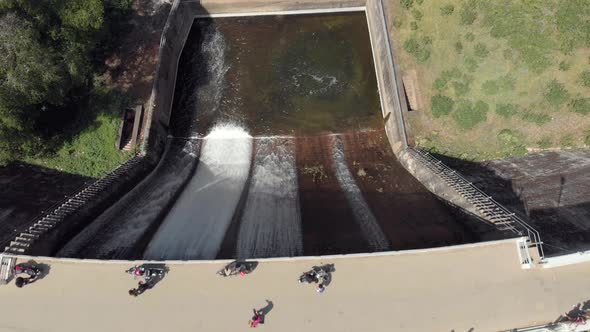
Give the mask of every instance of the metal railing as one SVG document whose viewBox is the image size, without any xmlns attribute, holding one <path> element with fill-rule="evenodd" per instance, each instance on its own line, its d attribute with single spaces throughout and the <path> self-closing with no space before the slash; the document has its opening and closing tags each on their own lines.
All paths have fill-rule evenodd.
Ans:
<svg viewBox="0 0 590 332">
<path fill-rule="evenodd" d="M 96 197 L 106 188 L 114 182 L 120 176 L 139 163 L 144 158 L 139 155 L 135 155 L 134 157 L 119 166 L 105 176 L 89 184 L 87 184 L 71 195 L 54 204 L 29 222 L 20 234 L 15 237 L 4 250 L 5 253 L 12 254 L 24 254 L 36 240 L 42 235 L 55 227 L 63 220 L 77 211 L 90 201 Z"/>
<path fill-rule="evenodd" d="M 477 208 L 479 212 L 486 216 L 486 219 L 502 230 L 508 230 L 518 235 L 525 236 L 529 239 L 529 244 L 536 247 L 542 260 L 544 257 L 542 243 L 539 232 L 523 220 L 474 185 L 459 173 L 446 165 L 441 161 L 428 152 L 417 148 L 408 148 L 407 150 L 444 181 L 448 185 L 454 189 L 463 197 Z"/>
</svg>

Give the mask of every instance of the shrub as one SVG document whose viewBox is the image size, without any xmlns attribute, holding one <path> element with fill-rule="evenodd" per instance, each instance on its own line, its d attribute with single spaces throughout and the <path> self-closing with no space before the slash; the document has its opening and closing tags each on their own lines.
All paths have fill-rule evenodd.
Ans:
<svg viewBox="0 0 590 332">
<path fill-rule="evenodd" d="M 571 65 L 570 63 L 564 60 L 559 63 L 559 70 L 562 71 L 566 71 L 570 69 Z"/>
<path fill-rule="evenodd" d="M 413 5 L 413 0 L 400 0 L 400 2 L 403 8 L 407 9 L 407 10 L 411 8 Z"/>
<path fill-rule="evenodd" d="M 416 21 L 412 21 L 410 24 L 411 31 L 412 30 L 417 30 L 418 28 L 417 22 Z"/>
<path fill-rule="evenodd" d="M 588 70 L 586 70 L 579 75 L 579 80 L 582 85 L 586 87 L 590 87 L 590 71 Z"/>
<path fill-rule="evenodd" d="M 452 110 L 454 105 L 454 101 L 450 97 L 440 94 L 432 96 L 431 101 L 432 106 L 431 110 L 434 117 L 438 118 L 444 115 L 448 115 Z"/>
<path fill-rule="evenodd" d="M 515 87 L 516 83 L 516 79 L 508 74 L 501 77 L 497 80 L 499 88 L 503 90 L 508 90 L 506 91 L 513 90 Z"/>
<path fill-rule="evenodd" d="M 465 40 L 469 41 L 470 42 L 474 41 L 475 37 L 473 33 L 470 32 L 465 35 Z"/>
<path fill-rule="evenodd" d="M 496 105 L 496 109 L 495 110 L 497 114 L 505 118 L 509 118 L 518 113 L 518 109 L 515 105 L 508 103 L 505 104 L 501 103 Z"/>
<path fill-rule="evenodd" d="M 574 145 L 574 138 L 573 134 L 566 134 L 561 138 L 560 143 L 562 147 L 573 147 Z"/>
<path fill-rule="evenodd" d="M 462 42 L 458 41 L 454 44 L 454 47 L 456 51 L 456 52 L 460 54 L 462 52 L 463 48 Z"/>
<path fill-rule="evenodd" d="M 523 113 L 522 112 L 521 118 L 525 121 L 539 125 L 542 125 L 547 123 L 551 121 L 551 117 L 550 116 L 546 114 L 533 112 L 532 111 L 528 111 Z"/>
<path fill-rule="evenodd" d="M 444 77 L 440 77 L 436 79 L 435 80 L 433 84 L 434 89 L 441 91 L 446 90 L 448 82 L 449 81 L 443 78 Z"/>
<path fill-rule="evenodd" d="M 465 63 L 466 69 L 470 72 L 474 72 L 477 70 L 478 66 L 477 60 L 475 58 L 471 57 L 466 57 L 465 59 Z"/>
<path fill-rule="evenodd" d="M 550 137 L 543 137 L 542 139 L 537 142 L 539 148 L 543 149 L 547 149 L 551 147 L 552 146 L 552 142 Z"/>
<path fill-rule="evenodd" d="M 561 105 L 566 102 L 569 97 L 569 92 L 565 89 L 563 84 L 555 79 L 548 83 L 544 95 L 545 99 L 552 105 L 557 107 Z"/>
<path fill-rule="evenodd" d="M 501 147 L 504 154 L 514 156 L 524 156 L 527 152 L 526 148 L 523 142 L 525 137 L 519 132 L 515 130 L 507 129 L 502 129 L 497 136 L 497 139 Z"/>
<path fill-rule="evenodd" d="M 467 101 L 461 101 L 458 105 L 456 110 L 454 113 L 454 117 L 455 121 L 459 127 L 466 130 L 471 129 L 480 123 L 486 121 L 487 117 L 488 105 L 482 101 L 478 101 L 475 106 L 471 102 Z"/>
<path fill-rule="evenodd" d="M 416 2 L 418 5 L 422 5 L 424 0 L 416 0 Z"/>
<path fill-rule="evenodd" d="M 512 60 L 513 58 L 513 51 L 510 49 L 505 49 L 503 52 L 503 56 L 505 60 Z"/>
<path fill-rule="evenodd" d="M 407 39 L 404 43 L 404 48 L 409 54 L 413 55 L 418 62 L 423 63 L 427 61 L 430 57 L 431 52 L 430 49 L 431 40 L 429 37 L 425 37 L 419 38 L 414 36 Z"/>
<path fill-rule="evenodd" d="M 456 96 L 463 96 L 467 94 L 470 90 L 470 87 L 469 82 L 464 82 L 466 81 L 462 82 L 454 82 L 452 83 L 454 91 Z"/>
<path fill-rule="evenodd" d="M 570 106 L 571 111 L 585 115 L 589 113 L 590 113 L 590 98 L 578 98 L 580 99 L 575 99 L 571 101 L 569 106 Z"/>
<path fill-rule="evenodd" d="M 413 9 L 412 11 L 412 15 L 416 21 L 420 21 L 422 19 L 423 15 L 423 14 L 420 10 L 416 9 Z"/>
<path fill-rule="evenodd" d="M 482 43 L 479 43 L 475 45 L 474 50 L 474 54 L 479 57 L 484 58 L 488 56 L 489 55 L 489 51 L 486 46 L 486 45 Z"/>
<path fill-rule="evenodd" d="M 499 88 L 497 82 L 492 80 L 488 80 L 482 84 L 482 90 L 485 94 L 490 95 L 494 95 L 498 92 Z"/>
<path fill-rule="evenodd" d="M 590 146 L 590 131 L 589 129 L 586 133 L 586 135 L 584 141 L 585 145 Z"/>
<path fill-rule="evenodd" d="M 465 5 L 464 5 L 461 11 L 461 24 L 464 25 L 469 25 L 473 24 L 477 17 L 477 13 L 475 10 L 474 6 L 469 6 L 471 5 L 467 4 Z"/>
<path fill-rule="evenodd" d="M 398 29 L 402 27 L 403 23 L 403 21 L 398 19 L 394 19 L 393 22 L 393 26 Z"/>
<path fill-rule="evenodd" d="M 445 16 L 449 16 L 453 14 L 455 8 L 453 4 L 448 4 L 441 7 L 441 15 Z"/>
</svg>

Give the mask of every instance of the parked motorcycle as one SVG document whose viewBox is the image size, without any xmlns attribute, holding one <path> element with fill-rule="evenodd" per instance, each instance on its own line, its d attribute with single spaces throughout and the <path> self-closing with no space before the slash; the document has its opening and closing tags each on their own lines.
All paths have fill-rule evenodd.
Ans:
<svg viewBox="0 0 590 332">
<path fill-rule="evenodd" d="M 308 271 L 303 273 L 298 279 L 299 283 L 321 283 L 329 277 L 329 273 L 325 270 L 320 267 L 316 266 L 313 266 L 311 270 Z"/>
<path fill-rule="evenodd" d="M 247 274 L 251 273 L 254 269 L 256 263 L 243 262 L 235 261 L 230 263 L 216 273 L 221 276 L 226 277 L 237 275 L 245 276 Z"/>
<path fill-rule="evenodd" d="M 35 281 L 40 278 L 42 272 L 40 268 L 34 265 L 30 264 L 17 264 L 14 268 L 14 276 L 18 276 L 15 280 L 15 284 L 18 288 L 22 288 L 22 287 Z M 24 277 L 21 275 L 26 275 L 29 277 Z"/>
<path fill-rule="evenodd" d="M 165 267 L 155 267 L 149 266 L 142 265 L 138 266 L 134 266 L 125 271 L 127 273 L 131 275 L 135 278 L 141 277 L 148 281 L 154 278 L 162 279 L 167 272 Z"/>
</svg>

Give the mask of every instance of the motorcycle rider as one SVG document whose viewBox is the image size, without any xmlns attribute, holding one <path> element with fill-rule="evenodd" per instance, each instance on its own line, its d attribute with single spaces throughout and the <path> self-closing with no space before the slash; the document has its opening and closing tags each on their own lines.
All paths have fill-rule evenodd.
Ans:
<svg viewBox="0 0 590 332">
<path fill-rule="evenodd" d="M 16 275 L 23 274 L 29 277 L 24 277 L 20 276 L 15 279 L 15 284 L 18 288 L 22 288 L 22 287 L 35 281 L 40 277 L 41 271 L 36 266 L 32 265 L 17 264 L 14 269 L 14 274 Z"/>
<path fill-rule="evenodd" d="M 152 287 L 151 286 L 148 282 L 140 281 L 139 280 L 138 287 L 133 289 L 129 290 L 129 295 L 135 297 L 136 297 L 139 295 L 140 295 L 148 289 Z"/>
</svg>

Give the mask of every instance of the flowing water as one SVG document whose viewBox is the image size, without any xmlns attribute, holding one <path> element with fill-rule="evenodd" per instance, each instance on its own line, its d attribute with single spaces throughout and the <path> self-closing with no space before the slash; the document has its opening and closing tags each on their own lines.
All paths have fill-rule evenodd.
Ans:
<svg viewBox="0 0 590 332">
<path fill-rule="evenodd" d="M 194 152 L 169 148 L 159 167 L 130 194 L 95 221 L 62 249 L 60 255 L 78 257 L 167 259 L 246 258 L 335 254 L 423 248 L 477 241 L 479 237 L 470 225 L 470 220 L 438 200 L 404 169 L 395 158 L 385 136 L 365 14 L 353 13 L 196 19 L 180 59 L 170 130 L 173 142 L 185 142 Z"/>
</svg>

